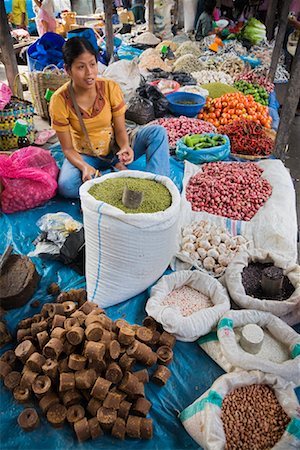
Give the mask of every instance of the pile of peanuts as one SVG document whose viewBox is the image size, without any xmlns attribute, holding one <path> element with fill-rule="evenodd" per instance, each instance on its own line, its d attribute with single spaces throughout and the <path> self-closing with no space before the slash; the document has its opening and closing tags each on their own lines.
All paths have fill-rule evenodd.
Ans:
<svg viewBox="0 0 300 450">
<path fill-rule="evenodd" d="M 152 405 L 145 397 L 144 384 L 150 381 L 147 368 L 132 372 L 136 362 L 150 367 L 158 363 L 151 380 L 160 386 L 165 385 L 172 372 L 165 366 L 172 361 L 176 338 L 161 329 L 159 324 L 152 317 L 146 317 L 143 322 L 143 326 L 131 325 L 123 319 L 113 321 L 94 303 L 87 301 L 86 291 L 82 289 L 59 293 L 55 303 L 45 303 L 40 313 L 22 320 L 19 324 L 17 335 L 18 344 L 15 349 L 5 352 L 0 358 L 0 377 L 4 382 L 5 387 L 12 391 L 14 399 L 22 403 L 29 403 L 35 398 L 50 424 L 56 428 L 61 428 L 66 421 L 72 426 L 80 443 L 91 438 L 95 439 L 107 431 L 116 438 L 123 439 L 127 436 L 132 438 L 151 439 L 153 434 L 152 420 L 146 417 Z M 31 431 L 39 425 L 39 418 L 35 408 L 25 408 L 18 418 L 19 425 L 26 431 Z"/>
<path fill-rule="evenodd" d="M 222 404 L 222 413 L 221 417 L 223 424 L 226 437 L 226 443 L 225 450 L 270 450 L 280 440 L 290 419 L 285 412 L 279 403 L 273 390 L 270 386 L 261 384 L 254 384 L 235 389 L 227 395 L 225 397 Z"/>
<path fill-rule="evenodd" d="M 272 192 L 272 188 L 269 182 L 261 176 L 264 171 L 257 164 L 251 163 L 241 163 L 237 162 L 231 163 L 216 162 L 212 163 L 203 164 L 202 171 L 197 173 L 190 179 L 186 189 L 186 198 L 191 204 L 193 211 L 205 211 L 212 214 L 230 218 L 234 220 L 239 220 L 250 221 L 268 199 Z"/>
</svg>

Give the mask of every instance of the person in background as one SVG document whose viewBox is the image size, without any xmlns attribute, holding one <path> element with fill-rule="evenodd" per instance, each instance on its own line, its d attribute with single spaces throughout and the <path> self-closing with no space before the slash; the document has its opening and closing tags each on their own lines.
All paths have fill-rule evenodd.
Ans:
<svg viewBox="0 0 300 450">
<path fill-rule="evenodd" d="M 59 191 L 62 196 L 70 198 L 78 198 L 80 184 L 96 176 L 98 171 L 113 168 L 122 170 L 135 159 L 146 154 L 146 171 L 165 176 L 170 176 L 170 169 L 168 137 L 166 131 L 162 126 L 156 125 L 144 127 L 133 131 L 130 142 L 125 125 L 125 115 L 126 107 L 120 86 L 115 81 L 108 79 L 98 79 L 97 52 L 91 43 L 86 38 L 72 37 L 63 45 L 63 55 L 66 71 L 70 77 L 71 81 L 65 84 L 52 95 L 49 107 L 52 127 L 56 132 L 65 156 L 58 180 Z M 80 116 L 76 113 L 79 108 Z"/>
<path fill-rule="evenodd" d="M 134 15 L 136 24 L 137 23 L 145 23 L 145 15 L 144 0 L 132 0 L 132 11 Z"/>
<path fill-rule="evenodd" d="M 204 9 L 204 10 L 200 16 L 197 24 L 195 37 L 198 41 L 209 35 L 213 33 L 213 13 L 216 6 L 216 0 L 205 0 Z"/>
<path fill-rule="evenodd" d="M 56 32 L 56 24 L 55 15 L 54 4 L 53 0 L 33 0 L 33 9 L 36 15 L 36 23 L 39 36 L 41 36 L 47 32 Z"/>
<path fill-rule="evenodd" d="M 21 28 L 26 30 L 27 28 L 28 22 L 28 18 L 26 6 L 26 0 L 12 0 L 12 26 L 15 28 Z"/>
</svg>

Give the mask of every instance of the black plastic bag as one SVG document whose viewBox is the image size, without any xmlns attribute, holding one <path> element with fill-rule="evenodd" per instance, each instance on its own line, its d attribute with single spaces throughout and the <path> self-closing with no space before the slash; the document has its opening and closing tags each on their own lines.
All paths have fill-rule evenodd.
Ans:
<svg viewBox="0 0 300 450">
<path fill-rule="evenodd" d="M 134 95 L 129 101 L 128 108 L 125 114 L 125 118 L 138 124 L 143 125 L 155 119 L 154 107 L 152 102 L 146 98 L 144 98 L 139 95 Z"/>
<path fill-rule="evenodd" d="M 147 83 L 144 84 L 144 85 L 138 88 L 136 92 L 142 97 L 151 101 L 153 105 L 155 118 L 158 118 L 163 117 L 167 114 L 168 110 L 168 101 L 166 98 L 156 86 L 153 86 Z"/>
<path fill-rule="evenodd" d="M 197 83 L 196 79 L 191 75 L 189 73 L 181 72 L 174 72 L 172 75 L 173 80 L 177 82 L 181 85 L 196 85 Z"/>
</svg>

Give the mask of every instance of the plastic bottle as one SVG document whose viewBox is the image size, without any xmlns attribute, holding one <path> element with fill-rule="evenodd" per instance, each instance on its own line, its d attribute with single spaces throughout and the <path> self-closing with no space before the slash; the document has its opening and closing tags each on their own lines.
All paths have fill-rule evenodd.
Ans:
<svg viewBox="0 0 300 450">
<path fill-rule="evenodd" d="M 22 119 L 18 119 L 15 123 L 13 130 L 13 132 L 18 138 L 17 145 L 19 149 L 24 147 L 28 147 L 30 144 L 30 142 L 27 136 L 28 130 L 28 125 L 26 121 Z"/>
</svg>

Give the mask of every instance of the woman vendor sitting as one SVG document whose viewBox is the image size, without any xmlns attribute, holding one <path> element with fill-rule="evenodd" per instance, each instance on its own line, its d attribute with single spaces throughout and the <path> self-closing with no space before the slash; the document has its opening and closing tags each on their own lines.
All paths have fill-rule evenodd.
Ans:
<svg viewBox="0 0 300 450">
<path fill-rule="evenodd" d="M 63 197 L 74 198 L 79 197 L 79 188 L 81 183 L 94 177 L 96 172 L 114 167 L 118 170 L 126 169 L 127 165 L 146 153 L 146 170 L 160 175 L 170 176 L 168 136 L 165 129 L 159 125 L 147 126 L 139 129 L 135 135 L 131 148 L 125 125 L 125 115 L 126 107 L 121 89 L 117 83 L 108 79 L 98 79 L 97 51 L 86 38 L 72 37 L 64 44 L 63 51 L 65 69 L 71 79 L 54 93 L 51 99 L 49 109 L 53 128 L 56 132 L 65 156 L 58 180 L 59 192 Z M 117 152 L 112 151 L 115 146 Z"/>
</svg>

